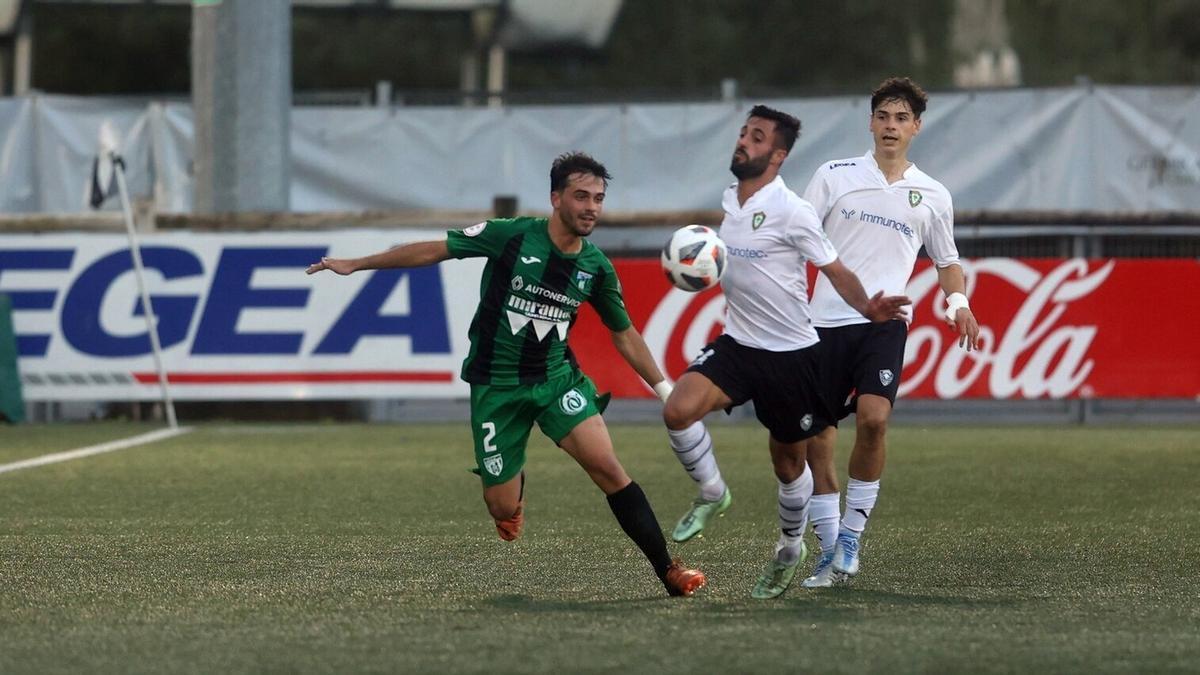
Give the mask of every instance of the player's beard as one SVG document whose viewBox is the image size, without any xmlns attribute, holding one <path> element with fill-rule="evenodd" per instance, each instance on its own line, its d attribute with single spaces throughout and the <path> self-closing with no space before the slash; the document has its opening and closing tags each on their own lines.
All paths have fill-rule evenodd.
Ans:
<svg viewBox="0 0 1200 675">
<path fill-rule="evenodd" d="M 730 169 L 731 173 L 739 180 L 745 180 L 759 177 L 765 172 L 769 165 L 769 155 L 765 155 L 752 159 L 748 159 L 742 162 L 738 162 L 736 154 L 731 162 Z"/>
<path fill-rule="evenodd" d="M 564 213 L 561 217 L 571 231 L 579 237 L 588 237 L 594 231 L 595 226 L 598 222 L 598 217 L 591 222 L 591 229 L 587 229 L 586 225 L 582 223 L 578 215 L 571 217 Z"/>
</svg>

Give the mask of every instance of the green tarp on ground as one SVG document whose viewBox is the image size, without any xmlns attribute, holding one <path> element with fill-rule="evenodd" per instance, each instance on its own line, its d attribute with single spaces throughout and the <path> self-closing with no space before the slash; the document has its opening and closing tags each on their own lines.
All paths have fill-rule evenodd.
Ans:
<svg viewBox="0 0 1200 675">
<path fill-rule="evenodd" d="M 25 412 L 20 379 L 17 367 L 17 351 L 12 319 L 12 302 L 8 295 L 0 293 L 0 419 L 15 423 L 25 421 Z"/>
</svg>

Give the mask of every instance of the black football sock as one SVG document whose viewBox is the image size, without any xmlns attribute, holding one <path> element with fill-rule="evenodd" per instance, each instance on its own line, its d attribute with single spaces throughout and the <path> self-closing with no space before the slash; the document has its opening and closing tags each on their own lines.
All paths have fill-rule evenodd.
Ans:
<svg viewBox="0 0 1200 675">
<path fill-rule="evenodd" d="M 671 563 L 671 559 L 658 521 L 643 491 L 636 482 L 632 482 L 616 493 L 607 496 L 608 503 L 624 532 L 638 546 L 649 561 L 660 579 L 664 578 Z"/>
</svg>

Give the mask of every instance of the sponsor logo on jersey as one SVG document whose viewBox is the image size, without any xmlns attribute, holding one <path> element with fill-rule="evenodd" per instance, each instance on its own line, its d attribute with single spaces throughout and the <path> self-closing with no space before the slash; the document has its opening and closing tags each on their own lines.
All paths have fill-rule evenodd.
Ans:
<svg viewBox="0 0 1200 675">
<path fill-rule="evenodd" d="M 844 218 L 848 219 L 853 219 L 857 212 L 856 210 L 852 209 L 849 210 L 845 209 L 841 209 L 841 213 Z"/>
<path fill-rule="evenodd" d="M 752 217 L 752 230 L 756 230 L 764 224 L 766 216 L 765 212 L 755 212 Z"/>
<path fill-rule="evenodd" d="M 562 412 L 569 415 L 573 415 L 582 411 L 586 406 L 586 399 L 578 390 L 573 388 L 562 396 L 559 403 Z"/>
<path fill-rule="evenodd" d="M 487 222 L 482 222 L 468 227 L 463 230 L 463 234 L 469 237 L 474 237 L 483 232 L 487 225 Z"/>
<path fill-rule="evenodd" d="M 541 262 L 541 259 L 535 256 L 521 256 L 521 261 L 525 264 L 532 264 L 536 263 Z"/>
<path fill-rule="evenodd" d="M 522 277 L 518 275 L 513 277 L 511 281 L 511 288 L 515 291 L 520 291 L 524 286 L 524 282 Z"/>
<path fill-rule="evenodd" d="M 732 256 L 750 259 L 765 259 L 769 257 L 766 252 L 758 249 L 752 249 L 732 247 L 727 247 L 727 253 Z"/>
<path fill-rule="evenodd" d="M 580 291 L 587 292 L 594 277 L 594 275 L 577 269 L 576 276 L 576 284 Z"/>
<path fill-rule="evenodd" d="M 503 469 L 503 457 L 500 455 L 495 455 L 484 458 L 484 467 L 492 476 L 499 476 Z"/>
<path fill-rule="evenodd" d="M 923 198 L 920 192 L 916 190 L 910 190 L 908 194 L 908 201 L 911 207 L 917 207 L 921 203 Z"/>
<path fill-rule="evenodd" d="M 547 289 L 535 284 L 527 285 L 524 291 L 536 296 L 541 296 L 550 300 L 573 307 L 579 307 L 582 303 L 582 301 L 571 297 L 565 294 Z"/>
<path fill-rule="evenodd" d="M 882 385 L 886 387 L 891 384 L 894 379 L 894 374 L 892 370 L 888 369 L 881 369 L 879 372 L 879 379 Z"/>
<path fill-rule="evenodd" d="M 910 238 L 914 236 L 914 231 L 907 223 L 869 213 L 864 210 L 859 216 L 860 221 L 874 224 L 889 228 L 901 233 Z"/>
<path fill-rule="evenodd" d="M 812 428 L 813 420 L 813 416 L 810 412 L 810 414 L 805 414 L 801 419 L 801 426 L 802 430 L 807 431 Z"/>
<path fill-rule="evenodd" d="M 559 306 L 536 302 L 510 294 L 507 301 L 506 313 L 512 334 L 516 335 L 526 326 L 532 324 L 536 335 L 539 341 L 544 340 L 552 331 L 557 332 L 560 340 L 566 340 L 570 322 L 571 312 Z"/>
<path fill-rule="evenodd" d="M 832 163 L 829 167 L 830 170 L 836 169 L 842 167 L 853 166 L 857 166 L 856 162 L 838 162 L 836 163 Z"/>
</svg>

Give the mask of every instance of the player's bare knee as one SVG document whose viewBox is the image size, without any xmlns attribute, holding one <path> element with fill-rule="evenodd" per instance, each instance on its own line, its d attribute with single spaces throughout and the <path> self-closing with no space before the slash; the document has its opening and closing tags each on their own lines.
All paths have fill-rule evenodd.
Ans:
<svg viewBox="0 0 1200 675">
<path fill-rule="evenodd" d="M 887 431 L 889 415 L 877 413 L 869 413 L 864 415 L 860 415 L 857 422 L 857 433 L 861 436 L 874 440 L 878 440 L 883 438 Z"/>
<path fill-rule="evenodd" d="M 664 407 L 662 415 L 664 423 L 668 429 L 679 431 L 688 427 L 698 419 L 693 413 L 684 406 L 669 400 Z"/>
<path fill-rule="evenodd" d="M 804 460 L 795 461 L 790 460 L 779 460 L 774 463 L 774 472 L 777 479 L 784 483 L 791 483 L 803 474 Z"/>
</svg>

